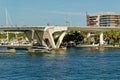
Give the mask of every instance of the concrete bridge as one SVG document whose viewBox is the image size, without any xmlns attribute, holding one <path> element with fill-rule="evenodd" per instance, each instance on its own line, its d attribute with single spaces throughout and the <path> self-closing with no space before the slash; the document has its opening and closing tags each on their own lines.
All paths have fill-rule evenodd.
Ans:
<svg viewBox="0 0 120 80">
<path fill-rule="evenodd" d="M 51 48 L 59 48 L 61 43 L 62 43 L 62 41 L 65 35 L 67 30 L 68 30 L 68 27 L 64 26 L 59 26 L 61 27 L 56 26 L 58 27 L 52 26 L 0 26 L 0 31 L 4 31 L 7 32 L 7 31 L 11 32 L 9 31 L 16 32 L 14 31 L 19 32 L 17 31 L 22 32 L 24 32 L 31 43 L 35 40 L 33 39 L 37 39 L 37 40 L 40 44 L 45 45 Z M 55 32 L 59 32 L 62 34 L 60 34 L 58 39 L 56 43 L 54 40 L 54 38 L 53 34 L 57 33 Z"/>
<path fill-rule="evenodd" d="M 113 27 L 115 26 L 111 27 L 101 27 L 85 26 L 70 26 L 72 27 L 64 26 L 0 26 L 0 31 L 21 31 L 25 33 L 31 43 L 32 43 L 34 39 L 38 39 L 36 40 L 41 44 L 45 45 L 51 48 L 59 48 L 62 41 L 66 33 L 66 31 L 72 30 L 79 31 L 87 31 L 89 36 L 90 36 L 90 32 L 101 31 L 100 38 L 100 43 L 102 46 L 103 42 L 103 32 L 106 31 L 115 30 L 120 31 L 120 27 Z M 61 32 L 61 34 L 60 34 L 58 39 L 55 43 L 53 36 L 53 34 L 54 34 L 57 32 Z"/>
</svg>

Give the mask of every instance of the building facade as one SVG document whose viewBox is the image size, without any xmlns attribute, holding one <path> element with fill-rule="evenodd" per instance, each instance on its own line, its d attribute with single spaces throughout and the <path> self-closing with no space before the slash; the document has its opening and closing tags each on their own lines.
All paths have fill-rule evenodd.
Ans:
<svg viewBox="0 0 120 80">
<path fill-rule="evenodd" d="M 116 14 L 112 12 L 102 12 L 104 13 L 99 13 L 91 15 L 88 15 L 87 13 L 87 26 L 116 26 L 116 27 L 120 26 L 120 14 Z"/>
</svg>

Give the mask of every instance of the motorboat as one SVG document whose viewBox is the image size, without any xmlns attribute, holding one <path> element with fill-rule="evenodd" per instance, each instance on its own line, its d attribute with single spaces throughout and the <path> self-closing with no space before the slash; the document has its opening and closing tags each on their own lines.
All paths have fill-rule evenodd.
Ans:
<svg viewBox="0 0 120 80">
<path fill-rule="evenodd" d="M 38 45 L 34 44 L 31 48 L 28 49 L 28 52 L 31 53 L 46 53 L 50 52 L 50 49 L 46 46 L 42 45 Z"/>
</svg>

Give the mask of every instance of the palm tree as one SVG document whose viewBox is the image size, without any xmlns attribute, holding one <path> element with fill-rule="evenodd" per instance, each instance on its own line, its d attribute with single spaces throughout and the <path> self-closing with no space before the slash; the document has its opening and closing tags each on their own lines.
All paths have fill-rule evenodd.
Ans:
<svg viewBox="0 0 120 80">
<path fill-rule="evenodd" d="M 118 31 L 110 30 L 112 31 L 108 31 L 104 32 L 104 37 L 106 42 L 107 40 L 108 44 L 112 44 L 113 45 L 118 44 L 116 45 L 120 44 L 120 32 Z"/>
</svg>

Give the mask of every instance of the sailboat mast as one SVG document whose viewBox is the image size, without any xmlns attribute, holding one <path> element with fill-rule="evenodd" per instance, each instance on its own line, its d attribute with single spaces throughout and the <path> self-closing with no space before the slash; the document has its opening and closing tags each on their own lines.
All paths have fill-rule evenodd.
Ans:
<svg viewBox="0 0 120 80">
<path fill-rule="evenodd" d="M 8 25 L 8 15 L 7 8 L 5 8 L 5 15 L 6 21 L 5 19 L 6 25 L 7 27 Z"/>
<path fill-rule="evenodd" d="M 7 8 L 5 8 L 5 14 L 6 20 L 5 23 L 6 21 L 6 26 L 8 26 L 8 15 Z M 9 36 L 8 31 L 6 37 L 7 35 L 7 43 L 9 40 Z"/>
</svg>

